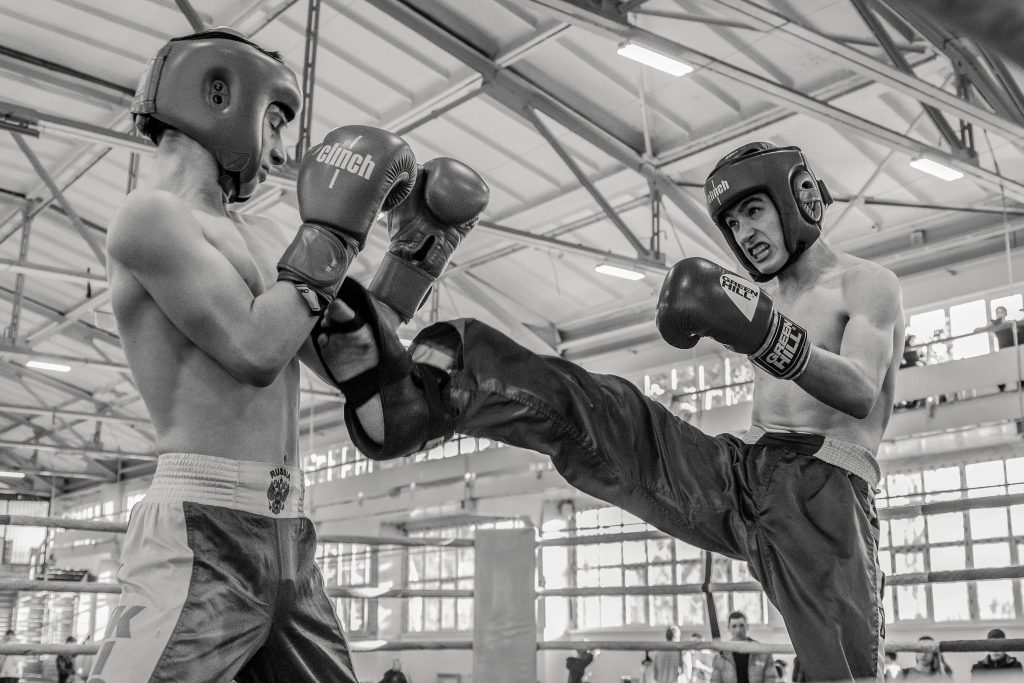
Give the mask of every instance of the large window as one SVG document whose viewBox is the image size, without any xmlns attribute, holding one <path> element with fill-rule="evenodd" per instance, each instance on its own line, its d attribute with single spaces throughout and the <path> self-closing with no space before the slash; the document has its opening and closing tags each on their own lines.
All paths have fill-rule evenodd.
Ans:
<svg viewBox="0 0 1024 683">
<path fill-rule="evenodd" d="M 599 535 L 655 530 L 634 516 L 617 508 L 605 507 L 576 512 L 574 529 L 578 535 L 594 534 L 596 543 L 570 546 L 570 552 L 575 554 L 573 577 L 577 587 L 648 586 L 703 583 L 703 551 L 675 539 L 665 538 L 630 541 L 599 542 Z M 649 596 L 616 595 L 575 597 L 576 626 L 585 629 L 633 625 L 663 626 L 667 624 L 702 625 L 707 623 L 703 594 L 699 593 Z M 751 623 L 765 623 L 767 619 L 767 600 L 762 591 L 721 593 L 714 595 L 720 620 L 733 610 L 745 611 Z M 712 565 L 712 582 L 747 582 L 752 580 L 744 563 L 717 556 Z"/>
<path fill-rule="evenodd" d="M 321 569 L 326 588 L 372 586 L 377 585 L 377 560 L 376 549 L 370 546 L 358 544 L 328 543 L 317 543 L 316 560 Z M 333 600 L 339 618 L 349 635 L 369 636 L 376 633 L 377 623 L 377 599 L 335 597 Z"/>
<path fill-rule="evenodd" d="M 888 474 L 883 481 L 879 507 L 892 507 L 894 518 L 881 521 L 880 564 L 885 574 L 899 574 L 1012 566 L 1019 564 L 1024 542 L 1018 543 L 1017 538 L 1024 538 L 1024 506 L 1020 505 L 923 515 L 910 510 L 902 514 L 899 507 L 944 500 L 983 497 L 1024 491 L 1024 458 L 1011 458 L 936 467 Z M 895 587 L 886 591 L 886 614 L 888 622 L 921 620 L 948 621 L 987 620 L 1019 618 L 1023 613 L 1019 580 L 1000 580 L 926 584 Z"/>
<path fill-rule="evenodd" d="M 474 585 L 475 554 L 473 547 L 458 547 L 426 546 L 409 548 L 406 555 L 407 587 L 414 589 L 472 589 Z M 473 629 L 473 605 L 472 598 L 437 597 L 433 598 L 412 597 L 406 601 L 405 631 L 412 633 L 466 632 Z M 507 520 L 490 524 L 468 525 L 438 527 L 410 532 L 408 536 L 423 538 L 473 538 L 477 529 L 501 529 L 520 528 L 524 525 L 519 520 Z"/>
</svg>

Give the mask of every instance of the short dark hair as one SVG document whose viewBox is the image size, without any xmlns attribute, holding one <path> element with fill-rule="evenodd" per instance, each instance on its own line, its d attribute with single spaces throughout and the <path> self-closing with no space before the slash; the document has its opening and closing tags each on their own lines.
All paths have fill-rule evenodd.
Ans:
<svg viewBox="0 0 1024 683">
<path fill-rule="evenodd" d="M 681 634 L 680 630 L 676 625 L 671 625 L 666 628 L 665 637 L 667 641 L 673 641 L 679 638 Z"/>
<path fill-rule="evenodd" d="M 742 619 L 747 622 L 747 617 L 744 612 L 740 611 L 732 611 L 728 616 L 727 623 L 731 623 L 735 619 Z"/>
<path fill-rule="evenodd" d="M 989 639 L 1004 639 L 1006 638 L 1005 634 L 1003 630 L 998 628 L 993 628 L 988 632 L 987 637 Z"/>
</svg>

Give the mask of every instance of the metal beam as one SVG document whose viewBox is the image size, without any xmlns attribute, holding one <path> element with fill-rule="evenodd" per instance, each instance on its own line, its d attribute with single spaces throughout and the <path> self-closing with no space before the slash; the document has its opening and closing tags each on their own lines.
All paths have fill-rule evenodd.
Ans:
<svg viewBox="0 0 1024 683">
<path fill-rule="evenodd" d="M 553 250 L 586 257 L 635 270 L 663 276 L 668 270 L 664 263 L 647 258 L 635 258 L 579 244 L 562 241 L 552 237 L 527 232 L 487 221 L 480 221 L 475 229 L 480 232 L 492 234 L 530 247 Z M 458 274 L 461 270 L 456 270 L 451 274 Z"/>
<path fill-rule="evenodd" d="M 913 75 L 911 67 L 903 54 L 899 51 L 884 25 L 867 5 L 865 0 L 852 0 L 854 6 L 869 29 L 879 42 L 886 53 L 897 67 L 903 72 Z M 952 149 L 959 149 L 974 155 L 974 149 L 967 150 L 963 141 L 953 130 L 949 123 L 941 112 L 930 104 L 922 103 L 925 114 L 929 117 L 936 128 Z"/>
<path fill-rule="evenodd" d="M 98 286 L 106 286 L 106 277 L 86 272 L 68 270 L 44 265 L 27 263 L 19 261 L 6 259 L 0 259 L 0 272 L 6 272 L 21 273 L 42 278 L 59 280 L 81 284 L 92 284 Z"/>
<path fill-rule="evenodd" d="M 125 415 L 106 415 L 81 411 L 75 411 L 63 409 L 5 403 L 0 403 L 0 413 L 48 417 L 53 420 L 58 419 L 78 420 L 120 424 L 128 426 L 145 425 L 151 425 L 150 419 L 144 416 L 135 418 Z"/>
<path fill-rule="evenodd" d="M 199 32 L 205 29 L 205 24 L 202 19 L 196 11 L 191 5 L 189 0 L 174 0 L 179 9 L 186 18 L 194 32 Z"/>
<path fill-rule="evenodd" d="M 623 235 L 639 256 L 646 258 L 650 255 L 648 249 L 633 233 L 590 180 L 572 157 L 534 110 L 527 108 L 524 112 L 525 117 L 544 138 L 576 178 L 581 185 L 598 205 L 615 228 Z"/>
<path fill-rule="evenodd" d="M 48 71 L 70 77 L 82 82 L 92 84 L 122 96 L 133 97 L 134 90 L 113 82 L 46 59 L 41 58 L 0 44 L 0 56 L 35 66 Z"/>
<path fill-rule="evenodd" d="M 1010 138 L 1024 136 L 1024 126 L 1004 118 L 942 89 L 919 79 L 912 73 L 902 68 L 901 62 L 906 64 L 906 59 L 893 42 L 891 46 L 897 53 L 891 55 L 899 68 L 894 68 L 880 62 L 866 54 L 798 24 L 779 14 L 763 8 L 750 0 L 716 0 L 718 2 L 763 23 L 765 30 L 774 31 L 801 44 L 810 44 L 820 49 L 839 64 L 916 99 L 922 103 L 942 109 L 963 119 Z M 883 44 L 888 54 L 890 48 Z M 534 0 L 545 3 L 549 0 Z M 874 32 L 874 27 L 869 22 L 869 26 Z"/>
<path fill-rule="evenodd" d="M 93 252 L 100 264 L 105 266 L 106 260 L 104 246 L 93 240 L 93 235 L 83 223 L 49 173 L 27 143 L 20 134 L 12 134 L 13 138 L 40 178 L 47 187 L 52 195 L 58 202 L 71 222 L 74 229 L 87 244 Z"/>
<path fill-rule="evenodd" d="M 24 442 L 0 439 L 0 448 L 7 448 L 19 450 L 33 450 L 45 452 L 58 453 L 64 455 L 84 455 L 92 457 L 109 459 L 110 458 L 156 461 L 158 457 L 157 452 L 134 452 L 86 447 L 73 447 L 50 444 L 44 444 L 32 442 Z"/>
<path fill-rule="evenodd" d="M 11 344 L 17 340 L 20 314 L 23 301 L 25 274 L 17 273 L 16 278 L 14 297 L 12 305 L 10 324 L 4 335 Z M 32 224 L 31 213 L 28 203 L 22 209 L 23 216 L 22 235 L 19 247 L 19 261 L 24 261 L 27 256 Z"/>
<path fill-rule="evenodd" d="M 295 153 L 295 159 L 300 162 L 302 157 L 312 144 L 310 138 L 313 119 L 313 98 L 315 87 L 315 70 L 316 66 L 320 16 L 320 0 L 308 0 L 308 4 L 305 47 L 302 74 L 303 82 L 301 119 Z"/>
<path fill-rule="evenodd" d="M 480 73 L 488 85 L 487 91 L 489 96 L 529 123 L 528 110 L 539 111 L 621 163 L 655 183 L 665 196 L 674 202 L 679 202 L 681 190 L 674 187 L 674 181 L 660 171 L 638 151 L 553 96 L 514 72 L 496 63 L 477 48 L 440 26 L 416 8 L 398 0 L 370 0 L 374 6 Z M 717 245 L 722 236 L 705 215 L 695 222 Z M 684 201 L 679 207 L 685 212 L 690 211 L 691 205 Z M 725 249 L 720 249 L 724 258 Z"/>
<path fill-rule="evenodd" d="M 631 40 L 658 52 L 684 61 L 756 90 L 772 101 L 812 116 L 829 124 L 889 147 L 896 147 L 911 155 L 924 155 L 936 161 L 957 169 L 993 190 L 1004 188 L 1008 195 L 1024 201 L 1024 184 L 978 166 L 953 154 L 893 131 L 874 122 L 838 108 L 701 52 L 640 28 L 596 14 L 568 0 L 530 0 L 535 4 L 542 6 L 577 25 L 617 40 Z"/>
<path fill-rule="evenodd" d="M 28 126 L 30 132 L 47 133 L 75 140 L 84 140 L 131 151 L 149 154 L 156 149 L 147 139 L 134 136 L 115 130 L 42 112 L 7 101 L 0 101 L 0 121 L 6 120 Z"/>
</svg>

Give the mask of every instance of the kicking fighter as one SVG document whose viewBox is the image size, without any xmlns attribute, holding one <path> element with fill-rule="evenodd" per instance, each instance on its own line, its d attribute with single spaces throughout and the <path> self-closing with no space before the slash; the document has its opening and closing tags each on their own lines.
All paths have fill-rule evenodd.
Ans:
<svg viewBox="0 0 1024 683">
<path fill-rule="evenodd" d="M 319 369 L 310 334 L 382 209 L 391 210 L 411 193 L 417 170 L 415 158 L 402 138 L 364 125 L 338 128 L 306 153 L 299 170 L 296 191 L 302 223 L 290 245 L 274 241 L 279 229 L 269 220 L 230 212 L 228 203 L 246 201 L 273 168 L 287 161 L 282 134 L 300 108 L 301 96 L 294 74 L 279 58 L 227 28 L 172 39 L 158 52 L 142 78 L 132 108 L 137 128 L 159 146 L 144 184 L 128 196 L 109 227 L 107 245 L 113 306 L 127 360 L 154 424 L 159 461 L 148 495 L 132 511 L 118 576 L 122 591 L 88 680 L 92 683 L 155 681 L 356 681 L 343 631 L 314 560 L 316 538 L 312 523 L 303 516 L 303 478 L 298 466 L 299 359 Z"/>
<path fill-rule="evenodd" d="M 707 336 L 752 359 L 756 384 L 751 428 L 744 437 L 706 435 L 645 396 L 630 382 L 614 376 L 592 374 L 560 358 L 535 355 L 483 323 L 466 319 L 434 324 L 418 334 L 406 356 L 391 327 L 395 316 L 353 287 L 340 295 L 364 324 L 362 329 L 317 337 L 336 376 L 359 387 L 346 389 L 346 420 L 355 445 L 370 458 L 393 458 L 432 446 L 458 431 L 548 453 L 558 471 L 575 487 L 630 512 L 684 542 L 746 562 L 784 618 L 809 680 L 843 680 L 880 677 L 884 621 L 880 603 L 881 576 L 877 562 L 878 524 L 872 491 L 880 479 L 875 454 L 892 411 L 894 384 L 904 336 L 900 289 L 895 275 L 879 265 L 833 250 L 819 238 L 824 209 L 832 200 L 798 148 L 752 142 L 724 157 L 708 177 L 705 188 L 709 212 L 750 277 L 740 276 L 704 259 L 688 258 L 673 266 L 660 293 L 656 326 L 669 344 L 686 349 Z M 337 305 L 324 320 L 325 331 L 351 326 L 350 315 Z"/>
</svg>

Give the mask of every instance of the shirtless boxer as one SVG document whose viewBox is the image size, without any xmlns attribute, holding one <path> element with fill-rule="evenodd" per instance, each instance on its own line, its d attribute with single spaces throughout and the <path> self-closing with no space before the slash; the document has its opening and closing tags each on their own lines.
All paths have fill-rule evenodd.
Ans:
<svg viewBox="0 0 1024 683">
<path fill-rule="evenodd" d="M 469 319 L 435 324 L 421 331 L 409 349 L 410 365 L 390 326 L 394 316 L 355 289 L 341 295 L 367 324 L 360 331 L 318 336 L 338 377 L 348 377 L 369 364 L 409 368 L 402 378 L 369 377 L 360 396 L 347 394 L 346 418 L 354 443 L 371 458 L 392 458 L 434 445 L 456 432 L 493 439 L 547 453 L 566 480 L 579 489 L 626 510 L 687 543 L 746 562 L 784 618 L 809 680 L 867 679 L 881 677 L 881 576 L 877 562 L 878 523 L 872 494 L 880 476 L 875 454 L 892 410 L 894 385 L 904 336 L 900 289 L 895 275 L 879 265 L 834 250 L 818 239 L 824 210 L 831 199 L 799 149 L 752 142 L 724 157 L 705 182 L 709 212 L 750 276 L 741 277 L 703 259 L 685 259 L 670 269 L 660 296 L 656 323 L 664 339 L 678 348 L 691 348 L 704 335 L 750 356 L 756 371 L 752 426 L 743 439 L 727 434 L 710 437 L 642 395 L 632 383 L 614 376 L 592 374 L 560 358 L 535 355 L 484 324 Z M 337 306 L 324 322 L 327 330 L 346 319 Z M 754 282 L 770 283 L 771 295 Z"/>
<path fill-rule="evenodd" d="M 272 169 L 287 160 L 281 133 L 300 108 L 301 96 L 294 74 L 280 59 L 226 28 L 170 40 L 149 65 L 132 106 L 137 128 L 159 145 L 143 187 L 131 193 L 111 222 L 107 243 L 113 306 L 127 359 L 156 431 L 157 469 L 146 498 L 133 509 L 118 574 L 123 593 L 111 616 L 88 682 L 334 681 L 356 683 L 346 640 L 314 559 L 316 539 L 312 523 L 302 515 L 303 481 L 298 465 L 299 359 L 319 368 L 309 336 L 321 310 L 333 299 L 350 261 L 362 245 L 380 210 L 392 208 L 410 193 L 416 176 L 416 160 L 403 140 L 387 132 L 363 126 L 337 128 L 306 154 L 298 174 L 296 193 L 303 222 L 290 246 L 274 241 L 279 230 L 271 221 L 228 211 L 227 203 L 247 200 Z"/>
</svg>

